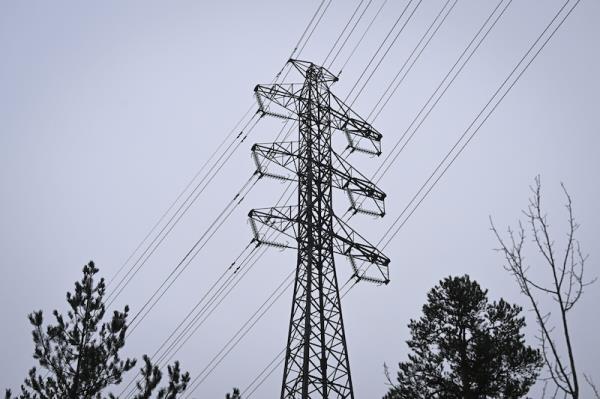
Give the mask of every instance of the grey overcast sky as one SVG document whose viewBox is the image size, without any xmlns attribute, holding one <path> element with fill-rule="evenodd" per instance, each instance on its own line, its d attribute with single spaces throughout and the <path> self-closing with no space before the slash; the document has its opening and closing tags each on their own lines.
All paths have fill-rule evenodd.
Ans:
<svg viewBox="0 0 600 399">
<path fill-rule="evenodd" d="M 114 274 L 251 103 L 254 84 L 270 82 L 286 60 L 320 1 L 263 0 L 183 1 L 108 1 L 96 2 L 60 1 L 0 1 L 0 320 L 0 387 L 18 387 L 33 363 L 31 335 L 26 315 L 34 309 L 65 309 L 65 296 L 87 261 L 93 259 L 107 278 Z M 582 248 L 589 253 L 589 277 L 600 275 L 599 156 L 600 1 L 583 0 L 436 187 L 399 232 L 386 251 L 391 260 L 391 283 L 383 287 L 361 282 L 342 301 L 356 398 L 378 398 L 385 392 L 384 361 L 393 368 L 407 356 L 408 319 L 418 317 L 427 291 L 444 276 L 468 273 L 489 290 L 489 296 L 527 305 L 504 269 L 488 224 L 490 214 L 501 228 L 516 222 L 527 203 L 528 187 L 538 173 L 542 176 L 544 197 L 558 244 L 564 236 L 566 217 L 559 183 L 564 181 L 573 197 Z M 563 3 L 557 0 L 533 1 L 515 0 L 380 183 L 388 194 L 386 218 L 354 217 L 350 223 L 373 243 L 377 241 Z M 126 347 L 132 357 L 152 353 L 252 238 L 246 216 L 250 208 L 273 206 L 285 186 L 276 181 L 261 180 L 133 334 Z M 250 145 L 274 140 L 282 121 L 264 118 L 115 303 L 119 308 L 127 304 L 136 312 L 253 172 Z M 490 0 L 460 0 L 374 125 L 383 135 L 383 155 L 390 150 L 497 2 Z M 294 252 L 270 249 L 176 356 L 195 377 L 296 264 Z M 289 289 L 191 396 L 197 398 L 220 398 L 233 386 L 246 387 L 285 344 L 291 297 Z M 367 115 L 445 1 L 424 0 L 354 106 L 358 114 Z M 570 318 L 579 368 L 600 382 L 598 333 L 600 286 L 590 287 Z M 390 0 L 331 90 L 344 98 L 407 2 Z M 299 58 L 321 63 L 356 6 L 359 0 L 334 0 Z M 278 368 L 252 397 L 265 398 L 279 396 L 282 371 Z M 345 58 L 383 0 L 374 0 L 339 59 Z M 382 160 L 357 154 L 350 160 L 369 177 Z M 342 283 L 348 278 L 349 264 L 341 258 L 336 261 Z M 528 312 L 527 340 L 535 344 L 534 320 Z M 530 247 L 530 261 L 534 269 L 542 264 Z"/>
</svg>

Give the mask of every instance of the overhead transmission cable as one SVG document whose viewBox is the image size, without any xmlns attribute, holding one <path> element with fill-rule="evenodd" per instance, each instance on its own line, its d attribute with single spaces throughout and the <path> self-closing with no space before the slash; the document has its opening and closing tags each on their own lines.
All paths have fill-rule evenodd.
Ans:
<svg viewBox="0 0 600 399">
<path fill-rule="evenodd" d="M 451 68 L 419 111 L 402 135 L 396 142 L 393 147 L 373 174 L 373 178 L 377 184 L 389 168 L 395 161 L 430 114 L 476 52 L 508 8 L 511 4 L 513 0 L 501 0 L 497 5 L 473 38 L 465 48 Z M 407 137 L 406 141 L 403 144 L 403 140 Z M 400 150 L 396 151 L 401 144 Z M 499 7 L 504 4 L 504 7 Z"/>
<path fill-rule="evenodd" d="M 345 103 L 352 94 L 378 55 L 389 38 L 395 30 L 396 27 L 400 22 L 402 18 L 413 2 L 415 0 L 409 0 L 399 16 L 394 23 L 392 27 L 387 34 L 365 67 L 357 80 L 348 93 L 344 101 Z"/>
<path fill-rule="evenodd" d="M 371 119 L 377 108 L 387 95 L 387 100 L 383 105 L 381 109 L 383 109 L 391 97 L 393 96 L 400 85 L 404 80 L 422 54 L 457 4 L 459 0 L 453 0 L 451 6 L 447 7 L 451 0 L 447 0 L 443 7 L 439 12 L 434 20 L 427 29 L 411 52 L 409 56 L 404 62 L 379 99 L 373 107 L 366 119 L 371 121 L 372 124 L 377 119 L 379 112 Z M 413 59 L 410 65 L 407 64 Z M 390 92 L 393 85 L 394 89 Z"/>
<path fill-rule="evenodd" d="M 107 296 L 107 302 L 109 307 L 113 303 L 137 274 L 174 228 L 208 186 L 245 140 L 250 132 L 254 129 L 259 119 L 256 119 L 254 124 L 245 133 L 243 129 L 236 138 L 242 137 L 237 143 L 234 140 L 217 159 L 215 163 L 209 168 L 209 170 L 181 204 L 138 258 L 130 267 L 126 274 L 121 278 L 116 286 Z M 254 118 L 253 116 L 244 127 L 245 130 L 248 125 Z"/>
<path fill-rule="evenodd" d="M 366 80 L 363 83 L 361 87 L 355 95 L 354 98 L 350 104 L 351 108 L 360 96 L 369 82 L 372 78 L 375 73 L 379 68 L 386 57 L 397 41 L 399 37 L 406 27 L 421 4 L 423 0 L 419 0 L 416 5 L 412 10 L 410 14 L 396 34 L 392 41 L 387 48 L 384 53 L 370 73 Z"/>
<path fill-rule="evenodd" d="M 348 41 L 353 34 L 355 30 L 364 16 L 366 12 L 370 7 L 373 1 L 374 0 L 369 0 L 369 1 L 362 11 L 357 20 L 339 48 L 334 56 L 330 62 L 328 66 L 326 66 L 326 63 L 328 56 L 325 60 L 322 65 L 328 69 L 330 69 L 333 64 L 337 59 L 340 53 L 345 46 Z M 361 3 L 362 5 L 362 0 Z"/>
<path fill-rule="evenodd" d="M 108 288 L 111 284 L 147 240 L 174 207 L 184 194 L 190 188 L 193 183 L 199 176 L 213 159 L 226 142 L 230 139 L 233 134 L 243 121 L 254 108 L 254 103 L 247 110 L 225 137 L 209 157 L 202 165 L 198 171 L 194 175 L 184 188 L 157 221 L 143 239 L 131 253 L 124 263 L 121 266 L 112 276 L 107 283 Z"/>
<path fill-rule="evenodd" d="M 284 354 L 286 351 L 286 347 L 284 347 L 250 383 L 246 386 L 242 392 L 244 392 L 244 397 L 247 399 L 251 398 L 254 393 L 271 375 L 275 370 L 279 369 L 285 360 Z"/>
<path fill-rule="evenodd" d="M 314 25 L 310 33 L 304 43 L 301 47 L 298 53 L 302 53 L 307 44 L 319 25 L 322 19 L 326 13 L 330 6 L 332 2 L 332 0 L 328 0 L 328 1 L 317 21 Z"/>
<path fill-rule="evenodd" d="M 274 292 L 275 295 L 271 294 L 260 306 L 257 310 L 236 332 L 229 340 L 226 344 L 211 360 L 207 366 L 203 369 L 190 386 L 186 392 L 185 398 L 189 398 L 214 370 L 226 357 L 272 307 L 277 301 L 291 286 L 293 282 L 289 277 L 294 275 L 295 270 L 291 270 L 289 274 L 282 281 Z"/>
<path fill-rule="evenodd" d="M 255 254 L 256 244 L 252 249 L 249 254 L 247 254 L 243 260 L 238 264 L 239 259 L 241 258 L 243 254 L 248 248 L 252 242 L 246 246 L 240 255 L 234 260 L 226 271 L 232 270 L 233 266 L 237 265 L 236 269 L 233 270 L 232 274 L 234 275 L 243 270 L 246 265 L 252 261 Z M 218 295 L 226 289 L 228 288 L 232 281 L 226 280 L 217 291 L 213 297 L 218 298 Z M 207 292 L 201 299 L 192 310 L 192 311 L 196 309 L 199 305 L 205 299 L 208 294 Z M 213 285 L 209 291 L 210 292 L 215 285 L 222 279 L 222 275 Z M 194 323 L 193 319 L 186 328 L 189 330 Z M 246 272 L 240 275 L 239 281 L 244 275 L 245 277 Z M 291 192 L 287 199 L 289 199 L 293 194 L 293 192 Z M 280 196 L 280 201 L 283 199 L 284 195 Z M 188 314 L 185 319 L 189 318 L 190 314 Z M 234 285 L 229 291 L 236 287 Z M 253 262 L 250 267 L 254 265 L 255 262 Z M 272 232 L 269 236 L 273 236 Z M 216 306 L 211 312 L 215 310 Z M 162 346 L 166 345 L 164 342 Z M 266 246 L 263 248 L 266 249 Z"/>
<path fill-rule="evenodd" d="M 243 200 L 247 194 L 258 180 L 254 175 L 247 180 L 243 187 L 232 199 L 217 216 L 192 247 L 163 281 L 161 284 L 147 300 L 131 320 L 128 335 L 132 334 L 140 323 L 154 307 L 172 285 L 187 268 L 199 253 Z"/>
<path fill-rule="evenodd" d="M 306 46 L 319 25 L 323 17 L 329 8 L 333 0 L 328 0 L 326 4 L 316 22 L 312 28 L 304 43 L 300 48 L 298 52 L 298 58 Z M 285 80 L 289 74 L 292 69 L 290 66 L 287 71 L 283 77 L 282 81 L 286 81 Z M 285 67 L 289 65 L 286 59 L 286 64 L 283 66 Z"/>
<path fill-rule="evenodd" d="M 450 0 L 447 0 L 425 32 L 404 62 L 394 78 L 392 80 L 376 104 L 371 111 L 367 119 L 368 120 L 373 113 L 377 106 L 383 99 L 400 74 L 404 71 L 402 78 L 398 81 L 393 94 L 396 90 L 401 82 L 405 79 L 407 75 L 415 64 L 443 24 L 456 5 L 459 0 L 455 0 L 449 8 L 448 5 Z M 347 158 L 352 152 L 351 148 L 347 147 L 342 153 L 343 158 Z M 406 66 L 412 57 L 412 61 L 409 67 L 405 70 Z M 358 138 L 357 144 L 361 143 L 361 138 Z M 430 33 L 433 28 L 433 31 L 430 35 Z"/>
<path fill-rule="evenodd" d="M 327 61 L 343 36 L 356 15 L 358 11 L 364 2 L 366 0 L 360 0 L 359 4 L 357 6 L 341 32 L 340 33 L 325 58 L 321 65 L 324 66 L 326 65 Z M 373 0 L 371 0 L 367 6 L 368 9 L 368 7 L 372 1 Z M 356 22 L 355 25 L 356 27 Z"/>
<path fill-rule="evenodd" d="M 216 217 L 208 228 L 178 264 L 163 281 L 163 282 L 154 292 L 151 297 L 147 300 L 139 311 L 134 316 L 131 322 L 131 326 L 128 332 L 130 335 L 139 324 L 162 298 L 166 292 L 185 270 L 203 248 L 245 198 L 245 197 L 255 185 L 258 179 L 254 173 L 244 184 L 220 213 Z M 180 270 L 175 276 L 171 282 L 168 282 L 178 269 Z M 135 325 L 134 323 L 141 315 L 141 319 Z M 166 286 L 163 292 L 159 294 L 160 290 Z M 285 124 L 278 136 L 284 131 Z M 180 269 L 180 268 L 185 261 L 185 265 Z M 202 241 L 203 243 L 199 246 Z"/>
<path fill-rule="evenodd" d="M 326 0 L 322 0 L 317 8 L 313 14 L 309 22 L 306 26 L 298 41 L 292 50 L 288 59 L 292 59 L 298 50 L 300 44 L 304 38 L 319 12 L 325 3 Z M 274 82 L 276 82 L 279 78 L 288 64 L 286 60 L 280 71 L 275 75 Z"/>
<path fill-rule="evenodd" d="M 162 370 L 179 351 L 183 346 L 204 323 L 210 316 L 218 306 L 237 285 L 243 276 L 244 276 L 254 267 L 253 257 L 255 260 L 258 246 L 252 245 L 250 252 L 246 254 L 245 258 L 237 264 L 233 264 L 223 272 L 211 287 L 188 313 L 166 339 L 164 340 L 151 357 L 151 360 Z M 120 395 L 122 398 L 124 392 L 131 387 L 131 389 L 125 397 L 128 398 L 135 394 L 135 385 L 133 385 L 137 377 L 133 377 Z M 238 260 L 245 253 L 247 248 L 246 247 L 238 257 Z M 226 276 L 227 272 L 231 275 Z M 138 376 L 142 376 L 140 372 Z"/>
<path fill-rule="evenodd" d="M 567 0 L 552 19 L 496 90 L 488 101 L 468 126 L 450 150 L 443 158 L 416 194 L 420 194 L 427 184 L 438 174 L 431 185 L 404 220 L 396 228 L 384 244 L 383 248 L 387 247 L 416 209 L 423 201 L 475 136 L 529 67 L 563 24 L 580 2 L 580 0 Z M 403 212 L 394 221 L 387 231 L 386 235 L 394 228 L 410 205 L 414 202 L 417 196 L 415 195 Z M 450 162 L 443 166 L 449 158 Z M 452 154 L 458 147 L 458 151 Z"/>
<path fill-rule="evenodd" d="M 223 272 L 205 293 L 192 309 L 188 313 L 184 318 L 171 333 L 161 344 L 149 358 L 156 364 L 161 362 L 162 359 L 156 359 L 158 355 L 183 325 L 205 301 L 208 296 L 220 282 L 221 282 L 228 272 L 230 272 L 239 260 L 251 245 L 249 242 L 247 245 L 234 261 Z M 119 397 L 123 397 L 124 393 L 132 386 L 136 379 L 132 378 L 119 395 Z M 128 398 L 135 390 L 135 385 L 127 396 Z M 256 247 L 251 250 L 254 251 Z M 139 375 L 141 375 L 140 371 Z"/>
<path fill-rule="evenodd" d="M 342 65 L 338 74 L 338 78 L 339 77 L 349 62 L 368 33 L 381 12 L 388 1 L 389 0 L 384 0 L 371 20 L 359 39 L 355 44 L 348 56 Z M 336 54 L 336 58 L 340 54 Z"/>
</svg>

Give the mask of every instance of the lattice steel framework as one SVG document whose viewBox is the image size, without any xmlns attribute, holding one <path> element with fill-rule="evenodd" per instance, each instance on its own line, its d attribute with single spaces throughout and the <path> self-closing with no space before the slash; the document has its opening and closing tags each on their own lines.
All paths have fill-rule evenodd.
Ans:
<svg viewBox="0 0 600 399">
<path fill-rule="evenodd" d="M 334 257 L 334 253 L 348 256 L 353 268 L 353 277 L 374 282 L 387 283 L 389 259 L 365 240 L 333 213 L 332 192 L 335 187 L 347 193 L 352 211 L 380 216 L 385 214 L 384 202 L 385 194 L 351 166 L 332 149 L 331 136 L 333 129 L 346 133 L 350 150 L 379 155 L 381 134 L 330 92 L 330 84 L 338 79 L 324 68 L 305 61 L 289 60 L 305 79 L 301 84 L 258 85 L 255 89 L 260 113 L 298 121 L 299 141 L 254 145 L 252 151 L 259 175 L 298 182 L 298 205 L 254 210 L 248 213 L 256 242 L 281 247 L 297 248 L 297 266 L 281 394 L 281 399 L 316 398 L 345 399 L 354 397 Z M 357 261 L 371 263 L 377 266 L 377 274 L 373 276 L 359 275 Z M 296 244 L 272 239 L 273 235 L 289 237 Z"/>
</svg>

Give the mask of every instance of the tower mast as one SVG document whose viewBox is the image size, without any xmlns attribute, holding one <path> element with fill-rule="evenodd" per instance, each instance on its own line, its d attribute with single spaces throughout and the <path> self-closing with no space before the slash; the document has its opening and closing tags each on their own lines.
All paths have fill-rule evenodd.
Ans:
<svg viewBox="0 0 600 399">
<path fill-rule="evenodd" d="M 332 198 L 334 187 L 346 191 L 353 211 L 383 216 L 385 194 L 352 167 L 332 149 L 331 138 L 332 130 L 341 130 L 347 134 L 350 149 L 379 155 L 381 135 L 332 94 L 329 85 L 338 79 L 325 69 L 305 61 L 289 60 L 305 79 L 301 85 L 289 84 L 259 85 L 255 89 L 261 113 L 297 120 L 299 128 L 298 141 L 263 145 L 255 144 L 252 148 L 258 174 L 297 181 L 298 185 L 298 206 L 253 210 L 249 214 L 256 240 L 261 243 L 284 247 L 289 245 L 265 239 L 256 223 L 293 238 L 297 249 L 297 264 L 281 394 L 282 399 L 318 398 L 347 399 L 354 398 L 334 255 L 338 253 L 348 256 L 354 269 L 354 277 L 387 283 L 389 259 L 368 243 L 334 214 Z M 356 260 L 369 262 L 378 266 L 379 275 L 375 277 L 360 276 L 356 264 Z M 360 140 L 366 140 L 371 147 L 359 147 Z M 367 201 L 372 204 L 371 209 L 363 206 Z M 341 164 L 336 167 L 332 164 L 335 159 Z"/>
</svg>

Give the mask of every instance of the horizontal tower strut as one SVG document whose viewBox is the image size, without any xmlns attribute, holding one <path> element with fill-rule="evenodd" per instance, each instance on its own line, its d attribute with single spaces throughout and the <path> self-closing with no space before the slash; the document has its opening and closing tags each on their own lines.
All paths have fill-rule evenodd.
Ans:
<svg viewBox="0 0 600 399">
<path fill-rule="evenodd" d="M 385 213 L 385 206 L 384 202 L 386 194 L 333 150 L 331 152 L 333 159 L 337 161 L 338 166 L 332 170 L 332 184 L 334 188 L 343 190 L 347 193 L 350 203 L 350 208 L 356 212 L 383 217 Z M 255 144 L 252 148 L 252 154 L 257 168 L 257 172 L 261 175 L 283 180 L 298 181 L 299 161 L 303 161 L 299 142 L 282 142 L 266 144 Z"/>
<path fill-rule="evenodd" d="M 382 135 L 356 113 L 340 99 L 329 92 L 328 94 L 330 101 L 325 107 L 321 101 L 315 106 L 318 113 L 329 113 L 331 120 L 330 128 L 344 132 L 348 141 L 348 146 L 351 150 L 376 155 L 381 155 L 381 141 Z M 274 116 L 280 118 L 299 121 L 301 117 L 297 108 L 298 102 L 302 100 L 302 93 L 303 85 L 297 84 L 272 84 L 268 85 L 256 85 L 255 93 L 259 107 L 259 111 L 266 115 Z M 359 146 L 360 142 L 367 142 L 366 146 Z"/>
<path fill-rule="evenodd" d="M 254 209 L 249 213 L 249 217 L 255 242 L 281 248 L 298 249 L 298 226 L 305 222 L 298 215 L 298 206 L 285 206 L 260 209 Z M 334 253 L 346 256 L 354 262 L 366 262 L 377 266 L 378 271 L 376 275 L 363 275 L 366 281 L 388 284 L 389 280 L 389 273 L 388 266 L 391 260 L 371 244 L 345 222 L 338 217 L 334 215 L 334 232 L 332 236 Z M 276 241 L 266 238 L 272 236 L 272 232 L 280 233 L 288 240 L 282 241 Z"/>
</svg>

